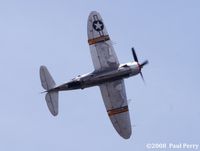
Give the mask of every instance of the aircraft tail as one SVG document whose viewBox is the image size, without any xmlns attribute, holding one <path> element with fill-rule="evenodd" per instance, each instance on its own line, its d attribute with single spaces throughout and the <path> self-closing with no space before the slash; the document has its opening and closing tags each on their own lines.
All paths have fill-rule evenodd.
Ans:
<svg viewBox="0 0 200 151">
<path fill-rule="evenodd" d="M 52 89 L 56 86 L 56 85 L 55 81 L 53 79 L 48 70 L 45 66 L 41 66 L 40 69 L 40 78 L 42 87 L 46 90 L 47 93 L 45 97 L 46 102 L 50 112 L 51 112 L 52 115 L 56 116 L 58 113 L 58 91 Z"/>
<path fill-rule="evenodd" d="M 47 68 L 45 67 L 47 66 L 41 66 L 40 69 L 40 76 L 41 84 L 44 89 L 48 91 L 49 90 L 55 87 L 56 84 L 49 72 Z"/>
</svg>

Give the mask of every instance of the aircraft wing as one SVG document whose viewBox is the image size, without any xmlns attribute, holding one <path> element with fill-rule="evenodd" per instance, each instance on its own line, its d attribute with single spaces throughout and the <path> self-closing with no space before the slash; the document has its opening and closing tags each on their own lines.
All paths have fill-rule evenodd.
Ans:
<svg viewBox="0 0 200 151">
<path fill-rule="evenodd" d="M 112 123 L 117 132 L 124 138 L 127 139 L 131 136 L 131 125 L 128 107 L 126 94 L 125 89 L 124 80 L 119 80 L 117 81 L 111 82 L 100 85 L 100 88 L 103 99 L 108 115 L 109 116 Z"/>
<path fill-rule="evenodd" d="M 99 13 L 94 11 L 90 13 L 88 20 L 87 30 L 88 36 L 88 41 L 90 48 L 91 55 L 95 70 L 98 71 L 109 69 L 117 69 L 119 65 L 119 62 L 112 45 L 112 43 L 109 36 L 105 26 L 101 17 Z"/>
</svg>

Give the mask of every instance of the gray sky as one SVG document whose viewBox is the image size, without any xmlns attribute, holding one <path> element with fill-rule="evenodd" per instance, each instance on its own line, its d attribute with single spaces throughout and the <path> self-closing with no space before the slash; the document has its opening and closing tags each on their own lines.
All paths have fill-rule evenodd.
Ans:
<svg viewBox="0 0 200 151">
<path fill-rule="evenodd" d="M 20 0 L 0 0 L 0 62 L 1 76 L 0 81 L 1 85 L 0 118 L 0 150 L 5 151 L 42 151 L 46 150 L 51 151 L 64 151 L 69 150 L 74 151 L 78 150 L 95 151 L 123 150 L 130 151 L 138 150 L 142 151 L 149 150 L 144 146 L 148 143 L 200 143 L 199 129 L 200 103 L 200 70 L 199 66 L 200 46 L 200 5 L 200 1 L 175 0 L 163 1 L 155 0 L 151 1 L 137 0 L 118 1 L 112 0 L 108 1 L 104 0 L 90 1 L 75 0 L 70 2 L 65 0 L 36 0 L 32 1 Z M 142 70 L 147 84 L 143 84 L 141 78 L 137 76 L 126 80 L 126 89 L 128 98 L 132 100 L 129 105 L 133 131 L 132 137 L 128 140 L 122 139 L 114 129 L 107 115 L 98 87 L 81 90 L 60 93 L 60 109 L 58 117 L 52 117 L 47 108 L 44 95 L 39 93 L 43 90 L 40 84 L 39 73 L 39 66 L 45 64 L 48 68 L 57 84 L 65 82 L 80 74 L 92 71 L 93 67 L 87 42 L 87 20 L 89 13 L 94 10 L 99 11 L 103 18 L 114 45 L 115 50 L 121 63 L 133 61 L 130 48 L 134 46 L 141 61 L 148 59 L 151 63 Z"/>
</svg>

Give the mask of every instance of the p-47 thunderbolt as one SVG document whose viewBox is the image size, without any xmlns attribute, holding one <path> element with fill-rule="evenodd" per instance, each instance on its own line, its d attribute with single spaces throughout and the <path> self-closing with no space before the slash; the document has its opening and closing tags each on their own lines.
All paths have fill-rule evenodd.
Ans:
<svg viewBox="0 0 200 151">
<path fill-rule="evenodd" d="M 40 77 L 42 86 L 46 91 L 46 95 L 45 99 L 48 107 L 52 115 L 56 116 L 58 113 L 58 95 L 59 91 L 65 91 L 69 90 L 82 89 L 95 86 L 99 86 L 103 99 L 108 115 L 114 127 L 119 134 L 121 136 L 126 139 L 130 138 L 132 132 L 126 93 L 125 88 L 124 79 L 139 74 L 143 77 L 141 70 L 144 65 L 148 64 L 147 60 L 142 63 L 139 63 L 134 48 L 132 48 L 132 52 L 134 61 L 128 63 L 120 64 L 116 55 L 109 36 L 103 21 L 99 13 L 94 11 L 89 14 L 87 27 L 88 41 L 91 55 L 94 66 L 94 71 L 90 73 L 82 75 L 76 77 L 70 81 L 61 85 L 57 86 L 49 72 L 45 66 L 40 66 Z"/>
</svg>

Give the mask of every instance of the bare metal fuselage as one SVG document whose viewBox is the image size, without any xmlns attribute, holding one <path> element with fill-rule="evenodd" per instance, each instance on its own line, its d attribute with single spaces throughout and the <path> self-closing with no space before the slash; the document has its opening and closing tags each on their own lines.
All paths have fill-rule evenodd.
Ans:
<svg viewBox="0 0 200 151">
<path fill-rule="evenodd" d="M 98 72 L 94 72 L 84 75 L 79 76 L 75 78 L 71 81 L 56 87 L 48 91 L 65 91 L 69 90 L 82 89 L 86 88 L 100 85 L 107 82 L 110 82 L 126 78 L 128 78 L 137 74 L 140 72 L 140 69 L 137 63 L 133 62 L 133 63 L 121 65 L 118 69 L 114 70 L 110 70 Z"/>
</svg>

